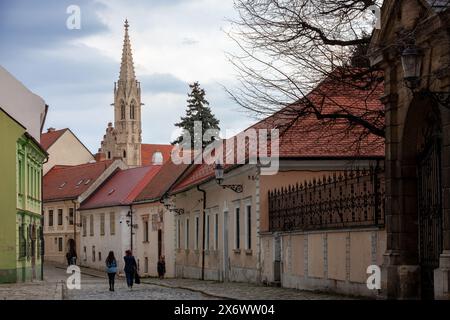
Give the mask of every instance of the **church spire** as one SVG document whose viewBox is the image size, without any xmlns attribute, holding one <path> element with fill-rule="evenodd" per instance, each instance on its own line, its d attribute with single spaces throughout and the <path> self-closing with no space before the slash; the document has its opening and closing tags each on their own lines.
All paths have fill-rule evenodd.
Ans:
<svg viewBox="0 0 450 320">
<path fill-rule="evenodd" d="M 135 76 L 133 60 L 131 49 L 131 45 L 128 30 L 129 27 L 128 20 L 126 20 L 124 25 L 125 29 L 125 34 L 123 47 L 121 64 L 120 71 L 119 81 L 127 82 L 130 81 L 136 81 Z"/>
</svg>

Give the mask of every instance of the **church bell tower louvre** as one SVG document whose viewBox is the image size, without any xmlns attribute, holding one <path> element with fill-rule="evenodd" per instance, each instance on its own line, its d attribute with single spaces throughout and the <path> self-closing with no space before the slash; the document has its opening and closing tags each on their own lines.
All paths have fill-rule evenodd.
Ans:
<svg viewBox="0 0 450 320">
<path fill-rule="evenodd" d="M 140 84 L 136 79 L 129 35 L 129 25 L 127 19 L 124 26 L 125 31 L 119 79 L 114 86 L 114 127 L 109 123 L 102 141 L 99 151 L 106 159 L 115 159 L 120 158 L 130 167 L 142 166 L 141 153 L 141 144 L 142 140 L 141 135 L 142 131 L 141 122 L 141 91 Z"/>
</svg>

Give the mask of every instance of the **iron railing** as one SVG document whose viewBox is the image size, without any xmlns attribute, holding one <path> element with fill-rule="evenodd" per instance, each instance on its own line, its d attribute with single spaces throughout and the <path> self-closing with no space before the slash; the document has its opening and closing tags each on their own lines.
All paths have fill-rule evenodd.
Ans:
<svg viewBox="0 0 450 320">
<path fill-rule="evenodd" d="M 330 174 L 320 179 L 315 179 L 283 188 L 269 191 L 269 223 L 270 231 L 301 231 L 331 229 L 340 229 L 360 227 L 384 227 L 385 197 L 384 173 L 379 167 L 367 169 L 359 169 Z"/>
</svg>

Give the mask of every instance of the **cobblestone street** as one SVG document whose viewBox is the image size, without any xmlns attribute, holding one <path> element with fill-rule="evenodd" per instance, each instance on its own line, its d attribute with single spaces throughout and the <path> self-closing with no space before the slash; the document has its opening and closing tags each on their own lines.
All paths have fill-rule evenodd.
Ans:
<svg viewBox="0 0 450 320">
<path fill-rule="evenodd" d="M 223 283 L 211 281 L 205 281 L 186 279 L 165 279 L 143 278 L 141 285 L 135 285 L 131 291 L 126 286 L 125 279 L 121 277 L 117 278 L 115 292 L 109 292 L 108 283 L 104 273 L 96 270 L 82 268 L 81 283 L 81 290 L 66 290 L 64 285 L 67 277 L 64 266 L 46 265 L 44 277 L 46 281 L 38 281 L 31 283 L 22 284 L 0 285 L 0 300 L 57 300 L 61 299 L 74 300 L 195 300 L 226 299 L 249 300 L 314 300 L 349 299 L 348 297 L 290 289 L 260 286 L 244 283 Z"/>
</svg>

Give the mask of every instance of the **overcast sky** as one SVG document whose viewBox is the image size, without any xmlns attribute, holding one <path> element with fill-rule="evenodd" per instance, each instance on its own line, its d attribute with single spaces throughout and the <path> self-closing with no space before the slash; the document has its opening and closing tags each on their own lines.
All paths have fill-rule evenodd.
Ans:
<svg viewBox="0 0 450 320">
<path fill-rule="evenodd" d="M 99 146 L 108 122 L 113 122 L 113 84 L 118 79 L 124 31 L 123 26 L 125 18 L 129 19 L 131 40 L 137 78 L 141 82 L 143 109 L 143 143 L 169 143 L 173 137 L 175 128 L 173 124 L 184 114 L 189 82 L 198 81 L 205 88 L 212 110 L 220 121 L 222 130 L 241 130 L 254 122 L 224 92 L 222 85 L 231 86 L 235 83 L 234 70 L 225 57 L 225 52 L 234 50 L 235 46 L 225 33 L 230 27 L 227 20 L 236 16 L 231 0 L 39 0 L 0 0 L 0 64 L 34 92 L 44 98 L 50 108 L 45 127 L 63 128 L 68 127 L 95 153 Z M 70 30 L 66 27 L 67 7 L 73 4 L 81 7 L 81 30 Z"/>
</svg>

